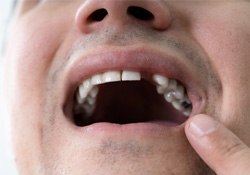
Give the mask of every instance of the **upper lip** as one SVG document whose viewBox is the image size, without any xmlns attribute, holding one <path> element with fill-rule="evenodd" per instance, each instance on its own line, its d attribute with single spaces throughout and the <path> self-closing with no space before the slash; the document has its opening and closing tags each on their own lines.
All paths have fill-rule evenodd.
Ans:
<svg viewBox="0 0 250 175">
<path fill-rule="evenodd" d="M 195 72 L 191 72 L 192 68 L 188 67 L 189 64 L 186 64 L 184 59 L 182 59 L 176 55 L 172 55 L 167 52 L 162 51 L 152 48 L 141 46 L 133 46 L 129 47 L 104 47 L 88 52 L 81 50 L 76 52 L 70 56 L 69 62 L 66 68 L 66 82 L 66 94 L 64 104 L 65 107 L 67 102 L 73 107 L 74 94 L 79 85 L 84 80 L 95 74 L 105 72 L 111 70 L 130 70 L 155 74 L 161 74 L 169 78 L 177 80 L 183 84 L 186 89 L 188 96 L 192 103 L 193 107 L 192 111 L 191 116 L 195 114 L 200 113 L 204 107 L 205 93 L 203 89 L 199 88 L 199 82 L 195 78 Z M 72 115 L 69 111 L 66 115 Z"/>
</svg>

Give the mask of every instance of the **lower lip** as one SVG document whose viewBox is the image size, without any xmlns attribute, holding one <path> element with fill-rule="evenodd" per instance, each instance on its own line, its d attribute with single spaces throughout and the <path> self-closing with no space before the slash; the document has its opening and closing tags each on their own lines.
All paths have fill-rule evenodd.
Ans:
<svg viewBox="0 0 250 175">
<path fill-rule="evenodd" d="M 177 131 L 181 129 L 183 129 L 183 124 L 179 124 L 168 122 L 156 121 L 154 122 L 137 123 L 125 124 L 121 124 L 107 123 L 103 122 L 97 123 L 83 127 L 80 127 L 80 129 L 83 133 L 93 135 L 132 135 L 136 134 L 143 135 L 150 135 L 169 134 Z"/>
</svg>

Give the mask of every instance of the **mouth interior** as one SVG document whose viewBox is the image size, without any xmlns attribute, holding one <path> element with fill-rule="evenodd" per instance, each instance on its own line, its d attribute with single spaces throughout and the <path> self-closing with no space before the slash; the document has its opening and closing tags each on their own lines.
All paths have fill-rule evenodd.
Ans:
<svg viewBox="0 0 250 175">
<path fill-rule="evenodd" d="M 164 99 L 163 95 L 158 94 L 156 90 L 156 86 L 149 82 L 145 80 L 141 80 L 139 81 L 135 81 L 115 82 L 99 85 L 99 90 L 96 101 L 95 107 L 93 112 L 90 116 L 83 112 L 76 114 L 74 112 L 74 123 L 78 126 L 85 126 L 101 122 L 106 122 L 118 124 L 126 124 L 144 122 L 166 122 L 171 123 L 177 125 L 183 123 L 187 118 L 179 111 L 173 108 L 173 106 Z"/>
</svg>

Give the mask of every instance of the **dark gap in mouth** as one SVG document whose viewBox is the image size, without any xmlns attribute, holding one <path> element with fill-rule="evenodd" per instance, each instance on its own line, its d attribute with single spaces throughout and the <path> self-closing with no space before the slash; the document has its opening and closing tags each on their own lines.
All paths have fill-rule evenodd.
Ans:
<svg viewBox="0 0 250 175">
<path fill-rule="evenodd" d="M 145 80 L 139 81 L 130 81 L 116 82 L 99 85 L 99 92 L 97 98 L 96 106 L 92 115 L 88 116 L 84 111 L 80 114 L 74 115 L 74 121 L 77 126 L 84 126 L 100 122 L 106 122 L 120 124 L 125 124 L 143 122 L 155 122 L 162 121 L 171 122 L 179 124 L 183 123 L 186 119 L 181 112 L 174 109 L 170 103 L 166 102 L 163 96 L 158 94 L 155 86 L 151 83 Z"/>
</svg>

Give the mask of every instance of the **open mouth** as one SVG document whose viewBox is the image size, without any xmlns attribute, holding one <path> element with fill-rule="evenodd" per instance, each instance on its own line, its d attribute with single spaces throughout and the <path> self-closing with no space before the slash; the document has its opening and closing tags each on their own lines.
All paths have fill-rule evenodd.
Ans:
<svg viewBox="0 0 250 175">
<path fill-rule="evenodd" d="M 90 125 L 96 123 L 105 122 L 119 124 L 123 124 L 151 122 L 165 122 L 172 126 L 178 125 L 186 121 L 192 110 L 192 104 L 188 97 L 184 86 L 176 80 L 168 78 L 162 75 L 150 73 L 127 70 L 116 70 L 112 71 L 108 71 L 93 75 L 82 81 L 75 93 L 73 109 L 73 120 L 76 125 L 81 127 Z"/>
</svg>

